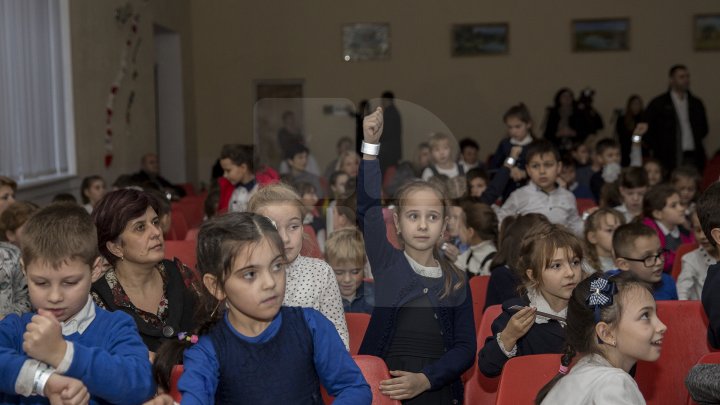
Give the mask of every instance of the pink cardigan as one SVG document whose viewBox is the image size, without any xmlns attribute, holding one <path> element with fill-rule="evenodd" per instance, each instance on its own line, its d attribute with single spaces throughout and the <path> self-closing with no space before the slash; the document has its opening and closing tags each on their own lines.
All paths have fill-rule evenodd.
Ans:
<svg viewBox="0 0 720 405">
<path fill-rule="evenodd" d="M 656 222 L 656 221 L 648 217 L 644 217 L 643 223 L 656 231 L 660 240 L 661 245 L 664 249 L 666 246 L 666 239 L 665 235 Z M 689 232 L 682 227 L 679 227 L 680 231 L 681 244 L 692 243 L 696 241 L 693 233 Z M 664 266 L 664 272 L 671 273 L 675 258 L 677 252 L 670 250 L 667 255 Z"/>
</svg>

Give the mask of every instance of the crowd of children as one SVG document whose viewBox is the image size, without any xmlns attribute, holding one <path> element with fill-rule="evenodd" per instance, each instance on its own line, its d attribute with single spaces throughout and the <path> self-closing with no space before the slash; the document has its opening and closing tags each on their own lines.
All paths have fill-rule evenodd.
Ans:
<svg viewBox="0 0 720 405">
<path fill-rule="evenodd" d="M 717 183 L 701 194 L 697 169 L 681 166 L 665 174 L 660 162 L 644 156 L 640 143 L 590 136 L 582 143 L 536 139 L 529 110 L 523 103 L 513 106 L 502 116 L 508 132 L 486 164 L 479 158 L 480 145 L 469 137 L 458 142 L 450 134 L 434 133 L 418 148 L 418 161 L 382 163 L 383 110 L 379 108 L 363 118 L 361 156 L 353 150 L 351 139 L 338 140 L 338 155 L 321 176 L 308 170 L 308 148 L 299 142 L 285 148 L 282 175 L 255 162 L 252 145 L 226 144 L 217 161 L 223 173 L 208 193 L 205 220 L 197 234 L 197 281 L 186 285 L 197 308 L 185 331 L 161 329 L 163 337 L 150 346 L 140 324 L 111 290 L 123 288 L 119 277 L 106 288 L 106 305 L 97 305 L 93 299 L 122 255 L 105 256 L 107 249 L 124 250 L 126 239 L 108 236 L 92 222 L 104 215 L 111 222 L 115 213 L 105 210 L 118 193 L 107 193 L 104 178 L 90 175 L 81 184 L 82 205 L 59 201 L 41 209 L 31 202 L 14 200 L 16 182 L 0 177 L 0 400 L 15 403 L 173 403 L 168 393 L 177 388 L 184 403 L 313 403 L 322 403 L 321 386 L 340 404 L 370 404 L 373 392 L 407 404 L 455 404 L 464 402 L 463 374 L 474 366 L 487 377 L 497 377 L 512 357 L 548 353 L 562 354 L 558 375 L 537 394 L 536 403 L 645 403 L 632 375 L 636 361 L 657 361 L 666 327 L 657 316 L 656 300 L 702 300 L 710 321 L 708 337 L 712 346 L 720 347 L 720 302 L 708 289 L 717 284 L 720 234 L 720 191 Z M 353 312 L 372 315 L 358 353 L 382 358 L 391 377 L 371 388 L 348 352 L 350 338 L 344 314 Z M 120 179 L 112 189 L 130 187 L 153 207 L 151 226 L 159 243 L 137 254 L 150 256 L 169 229 L 170 200 L 162 190 Z M 477 342 L 470 278 L 489 277 L 484 306 L 502 305 L 485 342 Z M 699 399 L 718 394 L 717 380 L 707 377 L 718 368 L 698 367 L 689 375 L 687 385 Z M 642 122 L 623 122 L 638 137 L 648 129 Z M 147 231 L 115 224 L 118 232 L 142 234 Z M 322 258 L 306 256 L 308 243 L 315 243 Z M 682 246 L 679 273 L 672 275 L 675 258 Z M 183 375 L 174 383 L 171 375 L 179 364 Z M 157 313 L 167 310 L 166 290 Z M 161 272 L 164 289 L 169 275 Z"/>
</svg>

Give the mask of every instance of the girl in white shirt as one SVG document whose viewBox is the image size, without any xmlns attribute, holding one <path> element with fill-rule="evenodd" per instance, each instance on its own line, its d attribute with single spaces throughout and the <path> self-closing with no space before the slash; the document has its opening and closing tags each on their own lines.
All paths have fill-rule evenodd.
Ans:
<svg viewBox="0 0 720 405">
<path fill-rule="evenodd" d="M 620 226 L 625 224 L 625 216 L 616 210 L 611 208 L 600 208 L 589 216 L 585 222 L 584 238 L 587 245 L 586 256 L 586 264 L 594 271 L 602 273 L 606 271 L 613 270 L 617 268 L 614 263 L 612 242 L 614 231 Z"/>
<path fill-rule="evenodd" d="M 498 221 L 497 216 L 491 207 L 482 203 L 471 202 L 462 204 L 462 212 L 457 224 L 459 238 L 462 243 L 470 246 L 470 248 L 458 256 L 455 265 L 462 270 L 467 271 L 473 275 L 490 275 L 490 268 L 492 260 L 497 252 L 498 228 Z"/>
<path fill-rule="evenodd" d="M 604 405 L 637 405 L 646 403 L 635 381 L 628 373 L 638 360 L 654 361 L 659 358 L 663 336 L 667 329 L 657 316 L 655 301 L 649 287 L 633 278 L 627 271 L 609 278 L 597 275 L 592 275 L 580 283 L 575 289 L 569 303 L 567 315 L 567 349 L 562 357 L 558 375 L 539 391 L 535 404 L 557 404 L 562 403 Z M 569 370 L 572 359 L 577 353 L 582 354 L 580 360 Z"/>
</svg>

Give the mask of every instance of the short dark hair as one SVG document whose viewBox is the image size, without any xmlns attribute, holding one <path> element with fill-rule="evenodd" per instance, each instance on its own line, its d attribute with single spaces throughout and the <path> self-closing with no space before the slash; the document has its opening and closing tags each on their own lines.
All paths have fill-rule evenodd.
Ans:
<svg viewBox="0 0 720 405">
<path fill-rule="evenodd" d="M 252 145 L 232 144 L 227 144 L 222 147 L 220 159 L 230 159 L 234 164 L 239 166 L 245 164 L 250 172 L 254 172 L 253 148 Z"/>
<path fill-rule="evenodd" d="M 620 149 L 620 145 L 615 139 L 609 138 L 603 138 L 598 141 L 595 146 L 595 151 L 597 155 L 600 155 L 609 149 Z"/>
<path fill-rule="evenodd" d="M 17 191 L 17 183 L 12 179 L 8 177 L 0 175 L 0 187 L 4 186 L 8 186 L 9 187 L 15 192 Z"/>
<path fill-rule="evenodd" d="M 662 210 L 666 206 L 668 198 L 675 194 L 679 194 L 677 190 L 672 185 L 665 183 L 660 183 L 650 188 L 643 198 L 643 216 L 649 218 L 653 219 L 653 212 L 657 210 Z"/>
<path fill-rule="evenodd" d="M 291 160 L 295 158 L 295 156 L 296 156 L 302 153 L 309 153 L 309 149 L 305 146 L 299 143 L 295 143 L 288 146 L 285 152 L 285 154 L 284 158 L 287 160 Z"/>
<path fill-rule="evenodd" d="M 6 241 L 6 231 L 16 232 L 19 228 L 23 226 L 34 213 L 39 210 L 39 207 L 34 203 L 26 201 L 16 201 L 5 209 L 0 216 L 0 241 Z"/>
<path fill-rule="evenodd" d="M 52 197 L 51 203 L 70 203 L 77 204 L 77 200 L 75 196 L 73 194 L 69 193 L 59 193 Z"/>
<path fill-rule="evenodd" d="M 470 138 L 463 138 L 463 139 L 459 141 L 459 145 L 460 151 L 462 151 L 466 148 L 469 147 L 478 150 L 480 149 L 479 144 L 474 140 Z"/>
<path fill-rule="evenodd" d="M 552 154 L 558 162 L 560 160 L 560 156 L 557 148 L 549 141 L 545 139 L 539 139 L 534 141 L 527 146 L 526 153 L 526 162 L 528 162 L 534 157 L 538 155 Z"/>
<path fill-rule="evenodd" d="M 504 113 L 503 118 L 503 122 L 506 122 L 509 118 L 514 117 L 518 119 L 522 122 L 526 124 L 532 123 L 531 115 L 528 109 L 524 103 L 518 103 L 517 105 L 513 105 Z"/>
<path fill-rule="evenodd" d="M 391 91 L 384 91 L 381 96 L 381 98 L 386 99 L 393 100 L 395 97 L 393 92 Z"/>
<path fill-rule="evenodd" d="M 688 70 L 688 69 L 685 65 L 681 64 L 674 64 L 669 70 L 669 77 L 671 77 L 679 70 Z"/>
<path fill-rule="evenodd" d="M 698 189 L 702 179 L 700 174 L 694 166 L 690 166 L 684 165 L 676 168 L 672 171 L 671 176 L 670 183 L 674 185 L 680 177 L 685 177 L 689 178 L 695 182 Z"/>
<path fill-rule="evenodd" d="M 630 255 L 636 240 L 641 237 L 650 237 L 657 236 L 657 232 L 648 226 L 638 222 L 633 222 L 619 226 L 614 232 L 612 240 L 613 249 L 615 257 L 624 257 Z"/>
<path fill-rule="evenodd" d="M 85 195 L 85 191 L 89 189 L 95 181 L 105 181 L 102 177 L 98 175 L 91 175 L 83 178 L 81 185 L 81 198 L 84 205 L 90 203 L 89 198 Z"/>
<path fill-rule="evenodd" d="M 696 207 L 699 220 L 704 233 L 712 245 L 717 246 L 717 243 L 712 236 L 712 229 L 720 228 L 720 182 L 716 181 L 703 192 L 698 198 Z"/>
<path fill-rule="evenodd" d="M 641 167 L 629 167 L 623 169 L 618 179 L 618 183 L 619 187 L 627 188 L 629 189 L 634 188 L 649 187 L 649 182 L 647 172 Z"/>
<path fill-rule="evenodd" d="M 97 231 L 90 216 L 84 208 L 76 204 L 66 203 L 51 204 L 32 215 L 25 224 L 21 237 L 22 257 L 26 266 L 35 261 L 40 260 L 57 269 L 67 261 L 76 259 L 91 266 L 98 256 Z"/>
<path fill-rule="evenodd" d="M 107 242 L 116 242 L 128 223 L 133 219 L 140 217 L 145 213 L 148 207 L 152 207 L 156 212 L 160 212 L 160 204 L 154 196 L 146 192 L 132 189 L 121 189 L 107 194 L 101 199 L 93 210 L 92 217 L 97 228 L 97 247 L 101 253 L 110 264 L 114 266 L 118 258 L 110 252 L 107 246 Z"/>
</svg>

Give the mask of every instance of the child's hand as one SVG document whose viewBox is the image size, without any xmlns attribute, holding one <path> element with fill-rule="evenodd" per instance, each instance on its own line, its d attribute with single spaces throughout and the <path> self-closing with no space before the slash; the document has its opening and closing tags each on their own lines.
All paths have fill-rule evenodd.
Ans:
<svg viewBox="0 0 720 405">
<path fill-rule="evenodd" d="M 448 242 L 443 242 L 441 245 L 441 249 L 444 253 L 446 258 L 452 263 L 454 263 L 457 259 L 460 253 L 459 249 L 453 244 Z"/>
<path fill-rule="evenodd" d="M 166 394 L 161 394 L 163 395 L 159 395 L 152 399 L 144 403 L 143 405 L 172 405 L 174 404 L 174 400 L 171 396 Z"/>
<path fill-rule="evenodd" d="M 505 328 L 501 333 L 500 339 L 506 351 L 511 351 L 519 339 L 525 335 L 533 324 L 535 319 L 535 313 L 536 309 L 532 307 L 525 307 L 513 315 L 510 319 Z"/>
<path fill-rule="evenodd" d="M 39 308 L 38 314 L 33 316 L 30 323 L 26 326 L 26 331 L 23 335 L 23 350 L 31 357 L 35 359 L 57 368 L 65 354 L 67 344 L 62 335 L 62 331 L 60 323 L 51 312 Z"/>
<path fill-rule="evenodd" d="M 379 389 L 381 393 L 395 400 L 404 400 L 413 398 L 425 391 L 429 390 L 431 385 L 427 377 L 422 373 L 414 373 L 403 371 L 393 370 L 389 372 L 391 376 L 396 377 L 388 380 L 381 381 Z"/>
<path fill-rule="evenodd" d="M 48 380 L 44 388 L 44 394 L 49 400 L 52 405 L 60 404 L 65 405 L 76 405 L 89 403 L 90 395 L 82 381 L 57 374 L 52 374 Z"/>
<path fill-rule="evenodd" d="M 363 132 L 364 138 L 363 140 L 367 143 L 378 144 L 382 134 L 383 126 L 383 112 L 381 107 L 378 107 L 373 113 L 365 117 L 363 121 Z"/>
<path fill-rule="evenodd" d="M 514 166 L 511 170 L 511 176 L 514 181 L 519 182 L 517 181 L 522 181 L 526 176 L 526 172 Z"/>
<path fill-rule="evenodd" d="M 633 131 L 633 134 L 639 135 L 643 135 L 647 132 L 648 126 L 648 124 L 642 122 L 637 124 Z"/>
<path fill-rule="evenodd" d="M 514 158 L 516 160 L 519 158 L 523 148 L 522 146 L 513 146 L 510 151 L 509 156 L 510 157 Z"/>
</svg>

